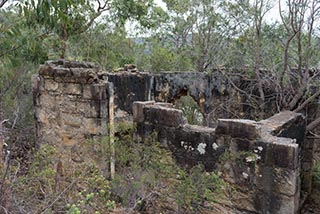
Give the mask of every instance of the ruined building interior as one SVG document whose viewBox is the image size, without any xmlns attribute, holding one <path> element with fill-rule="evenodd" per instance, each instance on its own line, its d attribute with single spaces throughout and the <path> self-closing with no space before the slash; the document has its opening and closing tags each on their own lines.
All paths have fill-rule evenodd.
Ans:
<svg viewBox="0 0 320 214">
<path fill-rule="evenodd" d="M 98 139 L 104 136 L 112 137 L 114 133 L 112 126 L 119 121 L 131 120 L 137 125 L 136 135 L 143 138 L 156 130 L 160 144 L 166 144 L 175 159 L 178 163 L 187 167 L 202 163 L 207 171 L 220 171 L 225 174 L 227 181 L 241 187 L 241 195 L 245 200 L 232 202 L 233 208 L 251 213 L 297 213 L 303 202 L 311 190 L 312 167 L 314 147 L 314 140 L 305 136 L 306 119 L 302 114 L 288 111 L 281 112 L 264 120 L 257 121 L 250 117 L 251 111 L 244 104 L 244 98 L 219 71 L 215 71 L 211 73 L 173 72 L 154 73 L 125 71 L 114 73 L 108 73 L 89 63 L 85 63 L 62 61 L 50 61 L 40 67 L 39 74 L 33 77 L 33 90 L 36 124 L 36 136 L 39 144 L 50 144 L 55 146 L 61 154 L 76 156 L 76 149 L 79 143 L 89 139 Z M 174 108 L 173 103 L 182 96 L 188 95 L 196 102 L 203 117 L 203 126 L 189 124 L 181 110 Z M 226 151 L 234 155 L 244 152 L 249 155 L 245 159 L 245 163 L 240 165 L 232 161 L 220 164 L 218 160 Z M 242 85 L 241 78 L 234 77 L 232 84 Z M 243 117 L 234 119 L 232 112 L 236 112 Z M 75 156 L 70 159 L 76 160 Z"/>
</svg>

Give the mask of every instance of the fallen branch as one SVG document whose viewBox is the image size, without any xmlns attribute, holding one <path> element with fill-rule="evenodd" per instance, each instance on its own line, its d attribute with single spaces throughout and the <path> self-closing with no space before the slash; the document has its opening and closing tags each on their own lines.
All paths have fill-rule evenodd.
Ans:
<svg viewBox="0 0 320 214">
<path fill-rule="evenodd" d="M 76 178 L 76 180 L 72 180 L 74 181 L 66 187 L 56 198 L 52 203 L 43 210 L 40 214 L 42 214 L 46 213 L 46 211 L 56 203 L 66 191 L 70 189 L 77 180 Z"/>
</svg>

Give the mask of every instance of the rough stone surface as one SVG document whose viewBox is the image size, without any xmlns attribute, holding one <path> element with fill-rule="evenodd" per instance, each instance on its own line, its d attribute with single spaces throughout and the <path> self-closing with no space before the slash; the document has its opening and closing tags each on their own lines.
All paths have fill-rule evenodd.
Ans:
<svg viewBox="0 0 320 214">
<path fill-rule="evenodd" d="M 143 111 L 144 107 L 150 105 L 154 105 L 155 102 L 153 101 L 147 101 L 145 102 L 134 102 L 133 105 L 133 114 L 134 122 L 143 122 L 145 118 L 144 119 L 144 115 Z"/>
<path fill-rule="evenodd" d="M 261 133 L 261 129 L 257 124 L 255 121 L 239 119 L 240 120 L 234 119 L 219 119 L 218 121 L 218 125 L 216 131 L 217 134 L 231 134 L 232 137 L 238 138 L 242 138 L 253 139 L 260 138 Z"/>
<path fill-rule="evenodd" d="M 72 153 L 72 148 L 88 140 L 100 138 L 107 135 L 108 111 L 108 87 L 109 83 L 103 79 L 99 79 L 100 72 L 99 68 L 89 63 L 71 62 L 61 60 L 57 61 L 51 61 L 40 67 L 39 74 L 32 77 L 36 125 L 36 140 L 39 145 L 48 144 L 53 145 L 60 154 L 57 161 L 68 162 Z"/>
<path fill-rule="evenodd" d="M 109 73 L 105 75 L 108 80 L 114 84 L 115 88 L 117 108 L 124 110 L 132 114 L 132 103 L 135 101 L 143 101 L 154 100 L 158 102 L 174 103 L 182 96 L 189 94 L 195 101 L 198 105 L 205 119 L 204 124 L 210 127 L 217 127 L 217 118 L 233 118 L 235 114 L 240 115 L 244 118 L 250 118 L 257 112 L 249 106 L 242 104 L 248 99 L 232 86 L 234 84 L 241 88 L 246 86 L 246 80 L 241 79 L 238 75 L 228 79 L 221 71 L 216 70 L 209 73 L 183 72 L 164 72 L 156 74 L 143 72 L 133 73 L 129 72 Z M 274 106 L 267 105 L 271 112 Z"/>
<path fill-rule="evenodd" d="M 258 121 L 238 119 L 216 119 L 221 118 L 233 118 L 233 111 L 245 119 L 255 114 L 253 109 L 243 104 L 247 99 L 231 86 L 235 83 L 240 90 L 248 83 L 240 77 L 236 76 L 231 79 L 226 78 L 221 71 L 214 71 L 210 73 L 166 73 L 153 74 L 142 72 L 138 72 L 136 68 L 128 65 L 126 71 L 118 73 L 105 73 L 96 66 L 90 63 L 69 62 L 62 60 L 48 62 L 40 67 L 39 74 L 32 79 L 36 124 L 37 144 L 50 144 L 55 146 L 61 154 L 61 158 L 71 159 L 75 162 L 83 161 L 80 155 L 76 155 L 80 143 L 92 139 L 98 139 L 107 135 L 107 126 L 109 121 L 109 93 L 111 89 L 115 94 L 115 109 L 111 108 L 116 114 L 115 122 L 129 119 L 133 113 L 133 120 L 137 125 L 137 134 L 142 140 L 155 130 L 158 134 L 158 140 L 170 149 L 175 159 L 183 166 L 191 167 L 199 163 L 203 164 L 208 171 L 218 170 L 225 180 L 237 186 L 241 191 L 234 195 L 232 206 L 247 213 L 296 213 L 299 207 L 300 192 L 310 192 L 311 180 L 312 157 L 315 147 L 313 138 L 305 140 L 305 118 L 300 114 L 292 112 L 282 112 L 272 117 L 262 121 Z M 173 103 L 182 96 L 188 94 L 195 100 L 205 118 L 205 126 L 197 126 L 188 124 L 181 111 L 173 108 Z M 272 113 L 272 105 L 267 104 L 270 108 Z"/>
<path fill-rule="evenodd" d="M 149 106 L 145 106 L 143 112 L 145 120 L 149 122 L 150 123 L 167 126 L 172 127 L 176 127 L 184 125 L 188 121 L 184 117 L 182 111 L 177 109 L 169 108 L 158 105 L 152 106 L 154 107 L 149 108 Z"/>
<path fill-rule="evenodd" d="M 305 123 L 301 114 L 290 112 L 284 112 L 279 114 L 279 119 L 273 117 L 269 119 L 259 122 L 248 120 L 222 119 L 218 121 L 217 129 L 206 127 L 190 125 L 185 122 L 180 111 L 170 108 L 164 107 L 154 102 L 137 102 L 133 104 L 134 106 L 134 112 L 140 112 L 134 114 L 134 121 L 137 121 L 137 133 L 142 139 L 150 134 L 151 132 L 156 131 L 160 142 L 167 144 L 177 161 L 182 165 L 189 167 L 195 166 L 196 164 L 201 163 L 205 166 L 206 170 L 219 170 L 223 173 L 226 180 L 247 190 L 244 194 L 251 200 L 250 205 L 246 207 L 247 212 L 270 213 L 296 213 L 299 207 L 300 187 L 300 172 L 301 168 L 299 160 L 299 144 L 304 143 L 298 141 L 301 136 L 300 130 L 304 131 Z M 243 210 L 243 206 L 235 201 L 233 206 Z M 285 138 L 283 133 L 287 133 L 291 138 Z"/>
</svg>

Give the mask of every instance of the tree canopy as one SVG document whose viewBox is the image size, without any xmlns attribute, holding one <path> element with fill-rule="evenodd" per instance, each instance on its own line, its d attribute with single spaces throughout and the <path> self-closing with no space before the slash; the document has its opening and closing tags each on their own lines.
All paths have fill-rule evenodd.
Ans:
<svg viewBox="0 0 320 214">
<path fill-rule="evenodd" d="M 41 1 L 29 0 L 14 2 L 4 0 L 0 2 L 1 36 L 0 60 L 2 88 L 0 93 L 4 95 L 11 84 L 7 87 L 5 83 L 26 67 L 42 63 L 46 60 L 60 58 L 91 61 L 100 65 L 107 70 L 112 70 L 130 63 L 136 63 L 141 70 L 156 72 L 165 70 L 207 72 L 213 69 L 234 68 L 245 70 L 243 75 L 256 80 L 257 93 L 253 102 L 261 112 L 265 111 L 264 106 L 270 99 L 266 93 L 270 89 L 274 90 L 279 109 L 301 110 L 305 107 L 305 103 L 314 93 L 311 89 L 316 84 L 314 81 L 318 75 L 320 40 L 319 35 L 320 3 L 315 0 L 292 0 L 280 3 L 273 0 L 256 0 L 234 1 L 212 0 L 164 0 L 165 9 L 158 6 L 151 0 L 138 1 L 134 0 L 39 0 Z M 270 22 L 270 11 L 277 7 L 280 19 Z M 128 34 L 128 25 L 133 33 Z M 261 113 L 260 118 L 265 116 Z M 248 98 L 252 99 L 249 93 Z M 292 87 L 294 83 L 297 87 Z"/>
</svg>

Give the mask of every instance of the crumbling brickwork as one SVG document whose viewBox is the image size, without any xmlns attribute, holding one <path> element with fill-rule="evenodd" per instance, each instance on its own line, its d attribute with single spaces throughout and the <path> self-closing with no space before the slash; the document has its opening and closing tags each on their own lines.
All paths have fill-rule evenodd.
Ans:
<svg viewBox="0 0 320 214">
<path fill-rule="evenodd" d="M 168 146 L 176 160 L 185 167 L 191 167 L 199 163 L 203 164 L 208 171 L 217 170 L 221 172 L 226 180 L 240 188 L 232 200 L 237 209 L 257 213 L 296 213 L 299 207 L 301 191 L 310 192 L 312 159 L 314 144 L 312 140 L 305 141 L 305 119 L 301 114 L 290 112 L 282 112 L 262 121 L 258 121 L 239 119 L 216 119 L 217 117 L 232 118 L 232 111 L 247 114 L 246 107 L 242 105 L 244 99 L 238 92 L 230 86 L 231 82 L 217 71 L 210 74 L 200 73 L 163 73 L 157 74 L 134 72 L 106 73 L 90 63 L 82 63 L 59 60 L 48 62 L 40 67 L 39 74 L 33 77 L 33 86 L 36 126 L 36 137 L 38 145 L 49 144 L 55 146 L 62 155 L 58 159 L 77 162 L 81 161 L 81 155 L 77 154 L 77 146 L 81 143 L 91 139 L 99 139 L 112 133 L 107 131 L 107 126 L 113 126 L 113 110 L 116 114 L 116 118 L 132 118 L 137 125 L 137 135 L 143 138 L 154 131 L 158 132 L 159 141 Z M 188 93 L 198 104 L 206 119 L 205 126 L 197 126 L 188 124 L 181 111 L 173 108 L 172 103 L 159 103 L 160 101 L 171 102 Z M 229 109 L 222 111 L 217 110 L 220 105 L 229 105 Z M 233 83 L 241 84 L 241 79 L 235 77 Z M 113 91 L 115 95 L 113 106 Z"/>
<path fill-rule="evenodd" d="M 100 70 L 95 66 L 89 63 L 81 63 L 62 61 L 54 61 L 48 62 L 40 67 L 39 75 L 33 76 L 33 87 L 36 127 L 36 138 L 38 145 L 48 144 L 53 145 L 58 149 L 62 159 L 71 159 L 77 162 L 82 157 L 76 154 L 76 147 L 82 142 L 92 139 L 98 139 L 103 136 L 107 136 L 108 110 L 108 88 L 111 83 L 99 78 Z"/>
<path fill-rule="evenodd" d="M 245 210 L 249 212 L 264 213 L 297 213 L 299 207 L 300 189 L 300 177 L 299 144 L 302 144 L 305 128 L 305 121 L 301 114 L 290 112 L 282 112 L 266 120 L 258 122 L 249 120 L 233 119 L 219 119 L 217 128 L 202 127 L 188 124 L 183 116 L 181 111 L 158 103 L 147 101 L 149 102 L 135 102 L 133 105 L 133 112 L 134 120 L 137 124 L 138 135 L 141 137 L 147 136 L 154 131 L 158 132 L 159 141 L 168 145 L 176 160 L 181 164 L 185 166 L 193 166 L 199 163 L 203 163 L 207 170 L 218 170 L 224 172 L 225 179 L 241 187 L 243 192 L 247 198 L 241 198 L 248 203 L 234 201 L 234 206 L 241 210 Z M 291 135 L 289 139 L 287 135 Z M 228 159 L 224 159 L 227 155 Z"/>
<path fill-rule="evenodd" d="M 221 71 L 215 70 L 210 73 L 188 72 L 165 72 L 156 74 L 144 72 L 138 72 L 132 73 L 128 72 L 112 73 L 107 74 L 109 81 L 113 83 L 115 88 L 116 104 L 117 110 L 125 111 L 131 114 L 133 101 L 143 101 L 154 100 L 158 102 L 166 102 L 173 103 L 181 97 L 189 94 L 198 105 L 204 119 L 204 125 L 211 127 L 216 127 L 218 118 L 232 118 L 236 117 L 245 118 L 254 118 L 258 114 L 256 109 L 249 105 L 247 101 L 248 97 L 244 96 L 240 91 L 245 89 L 249 83 L 238 75 L 228 79 Z M 276 104 L 268 101 L 265 105 L 270 112 L 276 112 Z"/>
</svg>

